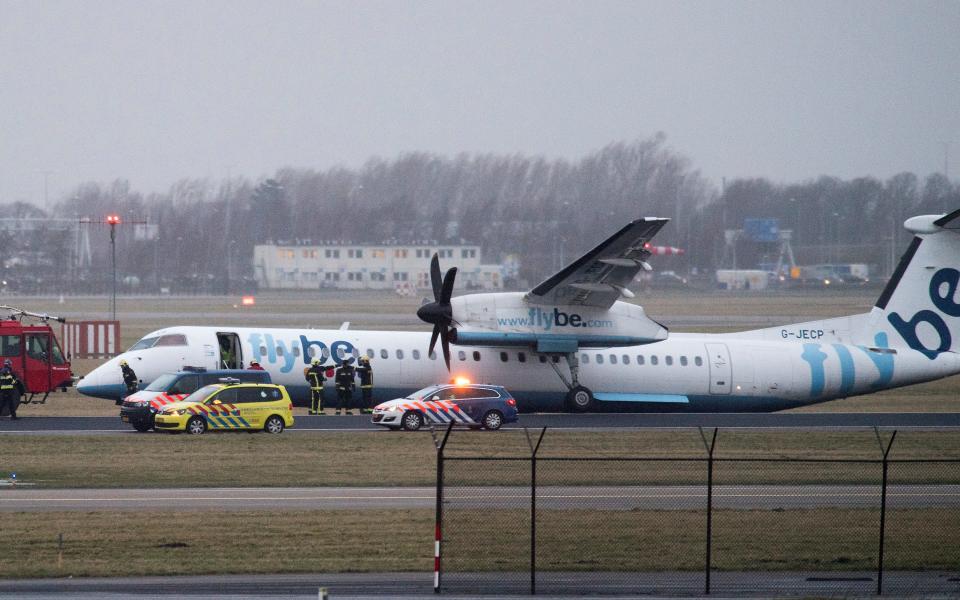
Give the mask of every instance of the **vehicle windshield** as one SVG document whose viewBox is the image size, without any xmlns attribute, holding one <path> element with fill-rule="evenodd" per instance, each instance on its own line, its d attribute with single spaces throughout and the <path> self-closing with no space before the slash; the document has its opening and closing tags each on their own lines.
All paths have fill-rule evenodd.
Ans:
<svg viewBox="0 0 960 600">
<path fill-rule="evenodd" d="M 203 402 L 210 396 L 217 391 L 223 388 L 224 386 L 220 384 L 213 384 L 202 387 L 182 400 L 182 402 L 193 402 L 198 403 Z"/>
<path fill-rule="evenodd" d="M 177 378 L 177 374 L 164 374 L 153 381 L 150 385 L 145 388 L 146 391 L 157 391 L 159 392 L 166 391 Z"/>
</svg>

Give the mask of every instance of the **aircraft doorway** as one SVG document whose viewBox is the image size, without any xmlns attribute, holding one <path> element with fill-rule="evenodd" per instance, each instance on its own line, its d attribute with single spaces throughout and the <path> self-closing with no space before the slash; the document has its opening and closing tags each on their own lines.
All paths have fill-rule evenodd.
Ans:
<svg viewBox="0 0 960 600">
<path fill-rule="evenodd" d="M 234 333 L 217 332 L 217 336 L 219 349 L 219 359 L 218 366 L 222 369 L 242 369 L 244 364 L 242 352 L 242 348 L 238 335 Z"/>
<path fill-rule="evenodd" d="M 731 393 L 731 385 L 732 371 L 730 360 L 728 347 L 722 343 L 705 343 L 709 368 L 709 374 L 710 378 L 709 387 L 709 393 L 718 395 Z"/>
</svg>

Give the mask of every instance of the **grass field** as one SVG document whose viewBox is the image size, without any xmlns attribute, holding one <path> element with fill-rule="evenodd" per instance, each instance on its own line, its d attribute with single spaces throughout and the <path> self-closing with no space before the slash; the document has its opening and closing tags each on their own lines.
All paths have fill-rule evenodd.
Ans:
<svg viewBox="0 0 960 600">
<path fill-rule="evenodd" d="M 434 510 L 335 511 L 223 512 L 164 511 L 147 515 L 121 512 L 5 514 L 0 540 L 6 556 L 0 563 L 0 577 L 128 576 L 193 575 L 222 573 L 365 572 L 421 572 L 429 579 L 432 568 Z M 704 512 L 700 511 L 600 511 L 538 510 L 538 566 L 544 571 L 618 571 L 699 570 L 703 568 Z M 714 511 L 714 565 L 716 570 L 802 570 L 827 571 L 871 570 L 876 566 L 877 510 L 820 509 L 781 511 Z M 444 554 L 445 571 L 523 571 L 528 564 L 517 557 L 528 557 L 528 510 L 452 510 L 448 510 Z M 960 514 L 931 510 L 895 510 L 888 515 L 886 568 L 891 569 L 957 569 L 960 565 Z M 59 540 L 63 536 L 61 560 Z"/>
</svg>

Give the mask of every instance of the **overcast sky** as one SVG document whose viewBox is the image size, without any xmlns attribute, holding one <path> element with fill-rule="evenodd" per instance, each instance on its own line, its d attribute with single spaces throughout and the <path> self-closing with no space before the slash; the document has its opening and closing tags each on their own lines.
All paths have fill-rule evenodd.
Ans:
<svg viewBox="0 0 960 600">
<path fill-rule="evenodd" d="M 52 1 L 0 0 L 0 201 L 42 201 L 44 172 L 48 172 L 51 202 L 83 181 L 127 178 L 138 191 L 162 191 L 182 177 L 265 176 L 284 166 L 324 169 L 334 165 L 359 166 L 370 156 L 393 157 L 405 151 L 525 153 L 576 159 L 611 142 L 666 132 L 669 144 L 718 185 L 721 177 L 762 176 L 778 181 L 796 181 L 821 175 L 886 177 L 904 170 L 924 175 L 944 169 L 944 142 L 951 142 L 950 177 L 960 177 L 960 1 L 625 2 L 455 1 L 432 2 Z"/>
</svg>

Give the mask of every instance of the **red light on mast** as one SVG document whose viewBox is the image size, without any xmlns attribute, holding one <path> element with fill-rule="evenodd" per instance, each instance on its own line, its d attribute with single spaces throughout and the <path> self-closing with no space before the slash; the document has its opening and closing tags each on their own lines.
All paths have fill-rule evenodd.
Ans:
<svg viewBox="0 0 960 600">
<path fill-rule="evenodd" d="M 120 224 L 121 222 L 119 215 L 113 214 L 109 215 L 107 215 L 106 220 L 107 224 L 114 225 Z"/>
</svg>

